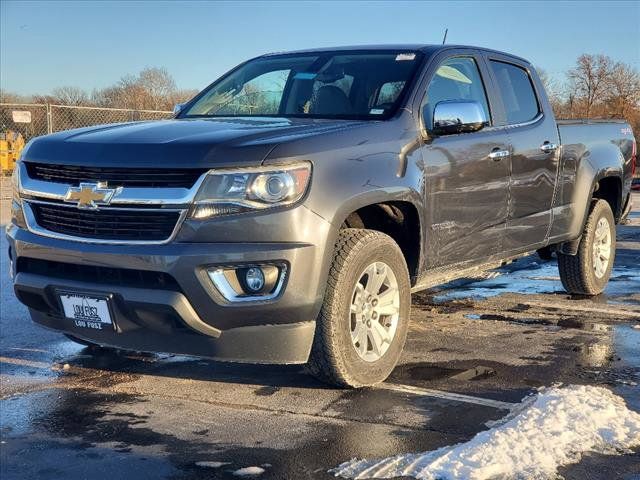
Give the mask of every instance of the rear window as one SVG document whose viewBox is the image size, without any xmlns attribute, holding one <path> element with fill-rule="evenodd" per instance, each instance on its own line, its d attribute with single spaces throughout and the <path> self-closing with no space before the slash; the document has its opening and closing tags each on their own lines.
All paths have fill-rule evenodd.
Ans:
<svg viewBox="0 0 640 480">
<path fill-rule="evenodd" d="M 505 109 L 508 124 L 515 124 L 524 123 L 533 120 L 540 112 L 536 95 L 528 72 L 524 69 L 514 65 L 497 61 L 491 61 L 490 63 L 497 81 L 499 92 Z"/>
<path fill-rule="evenodd" d="M 388 82 L 384 84 L 380 87 L 375 105 L 378 106 L 382 106 L 385 104 L 393 104 L 397 99 L 402 91 L 404 87 L 405 83 L 404 81 L 398 81 L 394 82 Z"/>
</svg>

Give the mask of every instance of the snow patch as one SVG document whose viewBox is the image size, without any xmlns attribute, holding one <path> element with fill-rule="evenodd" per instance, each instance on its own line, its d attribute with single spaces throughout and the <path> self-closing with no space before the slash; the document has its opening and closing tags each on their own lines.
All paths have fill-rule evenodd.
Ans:
<svg viewBox="0 0 640 480">
<path fill-rule="evenodd" d="M 247 467 L 239 469 L 233 472 L 233 475 L 236 476 L 242 477 L 247 476 L 256 476 L 261 474 L 264 473 L 265 469 L 257 466 L 249 466 L 251 467 Z"/>
<path fill-rule="evenodd" d="M 198 461 L 200 462 L 196 462 L 196 466 L 212 468 L 219 468 L 226 465 L 230 464 L 232 462 L 211 461 Z"/>
<path fill-rule="evenodd" d="M 597 452 L 605 454 L 615 454 L 630 453 L 630 448 L 640 446 L 640 414 L 628 409 L 623 399 L 604 388 L 591 386 L 569 386 L 543 389 L 538 394 L 525 400 L 527 407 L 506 417 L 506 421 L 478 434 L 468 442 L 424 453 L 399 455 L 381 460 L 349 460 L 329 472 L 336 476 L 355 479 L 378 478 L 390 478 L 400 476 L 411 476 L 418 479 L 441 480 L 467 479 L 476 480 L 495 478 L 554 478 L 558 467 L 577 462 L 585 452 Z"/>
</svg>

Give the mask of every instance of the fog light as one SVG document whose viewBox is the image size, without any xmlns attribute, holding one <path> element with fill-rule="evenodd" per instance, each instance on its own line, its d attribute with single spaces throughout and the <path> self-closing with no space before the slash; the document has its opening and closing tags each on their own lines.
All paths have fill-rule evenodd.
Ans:
<svg viewBox="0 0 640 480">
<path fill-rule="evenodd" d="M 287 270 L 287 265 L 283 263 L 272 264 L 252 265 L 234 267 L 232 266 L 207 268 L 207 274 L 217 290 L 228 302 L 270 301 L 278 297 L 284 287 Z"/>
<path fill-rule="evenodd" d="M 253 267 L 246 270 L 245 277 L 245 283 L 247 287 L 252 293 L 256 293 L 262 290 L 265 284 L 265 277 L 263 272 L 261 268 Z"/>
</svg>

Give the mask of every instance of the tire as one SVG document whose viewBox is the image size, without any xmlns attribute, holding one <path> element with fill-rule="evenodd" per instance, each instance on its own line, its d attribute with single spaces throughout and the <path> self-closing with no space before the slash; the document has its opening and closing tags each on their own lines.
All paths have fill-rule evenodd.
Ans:
<svg viewBox="0 0 640 480">
<path fill-rule="evenodd" d="M 616 241 L 615 222 L 611 208 L 606 200 L 596 200 L 592 203 L 576 255 L 567 255 L 558 253 L 558 264 L 561 281 L 566 291 L 571 294 L 593 296 L 602 293 L 610 277 L 615 257 Z M 608 253 L 608 261 L 604 269 L 601 262 L 597 270 L 598 262 L 596 258 L 594 244 L 600 245 L 601 254 L 597 256 L 601 259 Z M 604 246 L 600 234 L 608 235 L 609 240 L 608 246 Z M 602 231 L 597 231 L 600 224 Z"/>
<path fill-rule="evenodd" d="M 409 321 L 411 299 L 409 275 L 403 254 L 396 242 L 386 234 L 372 230 L 348 228 L 340 231 L 330 269 L 324 301 L 316 325 L 316 330 L 308 364 L 309 371 L 323 382 L 342 387 L 360 387 L 374 385 L 385 380 L 396 365 L 404 347 Z M 374 339 L 386 337 L 391 339 L 382 342 L 381 347 L 374 348 Z M 385 276 L 379 288 L 375 285 L 380 276 Z M 377 292 L 373 295 L 369 294 L 366 288 Z M 380 326 L 385 334 L 380 336 Z M 393 297 L 393 306 L 388 305 Z"/>
<path fill-rule="evenodd" d="M 537 253 L 539 257 L 542 261 L 551 261 L 553 258 L 553 252 L 551 248 L 551 246 L 547 246 L 537 250 Z"/>
</svg>

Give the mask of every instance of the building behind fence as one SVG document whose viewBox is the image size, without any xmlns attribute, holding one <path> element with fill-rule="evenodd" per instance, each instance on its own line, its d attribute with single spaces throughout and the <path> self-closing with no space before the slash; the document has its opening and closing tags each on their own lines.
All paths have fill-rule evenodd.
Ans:
<svg viewBox="0 0 640 480">
<path fill-rule="evenodd" d="M 26 141 L 36 136 L 54 132 L 76 128 L 102 124 L 126 122 L 145 120 L 158 120 L 170 118 L 173 113 L 166 111 L 138 110 L 43 104 L 24 104 L 0 103 L 0 132 L 12 131 L 20 133 Z"/>
</svg>

